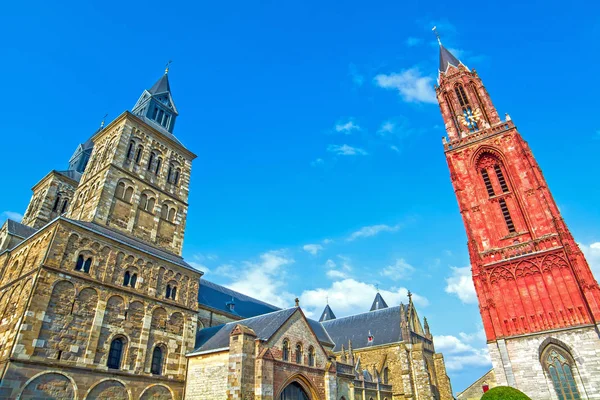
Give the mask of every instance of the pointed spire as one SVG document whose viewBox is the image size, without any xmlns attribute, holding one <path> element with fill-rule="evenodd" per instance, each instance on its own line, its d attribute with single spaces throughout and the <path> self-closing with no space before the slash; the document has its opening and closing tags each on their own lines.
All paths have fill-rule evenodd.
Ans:
<svg viewBox="0 0 600 400">
<path fill-rule="evenodd" d="M 170 88 L 167 71 L 165 74 L 159 78 L 155 84 L 149 89 L 149 92 L 154 95 L 159 94 L 167 93 L 169 92 L 170 94 Z M 168 72 L 168 67 L 167 70 Z"/>
<path fill-rule="evenodd" d="M 443 46 L 441 41 L 440 36 L 437 30 L 437 27 L 433 26 L 432 30 L 435 34 L 440 48 L 440 53 L 439 59 L 440 57 L 439 71 L 445 73 L 449 66 L 451 65 L 458 68 L 459 65 L 462 64 L 450 51 Z"/>
<path fill-rule="evenodd" d="M 377 293 L 371 307 L 370 311 L 380 310 L 381 309 L 388 308 L 387 304 L 379 292 L 377 292 Z"/>
<path fill-rule="evenodd" d="M 320 316 L 319 322 L 322 322 L 331 320 L 336 319 L 336 317 L 329 305 L 328 303 L 322 313 L 321 318 Z"/>
</svg>

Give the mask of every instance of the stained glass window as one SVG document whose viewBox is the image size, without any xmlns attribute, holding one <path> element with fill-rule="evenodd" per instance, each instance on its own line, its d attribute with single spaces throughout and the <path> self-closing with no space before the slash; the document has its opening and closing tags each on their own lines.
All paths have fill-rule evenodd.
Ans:
<svg viewBox="0 0 600 400">
<path fill-rule="evenodd" d="M 559 400 L 579 400 L 581 399 L 574 377 L 572 366 L 572 361 L 567 358 L 561 351 L 554 348 L 552 348 L 546 352 L 543 361 L 553 383 L 553 385 Z"/>
</svg>

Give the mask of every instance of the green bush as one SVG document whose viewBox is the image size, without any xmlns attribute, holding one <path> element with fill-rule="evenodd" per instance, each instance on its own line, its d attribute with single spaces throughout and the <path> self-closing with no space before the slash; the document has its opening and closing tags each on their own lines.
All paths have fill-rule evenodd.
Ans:
<svg viewBox="0 0 600 400">
<path fill-rule="evenodd" d="M 520 391 L 514 388 L 506 386 L 497 386 L 499 387 L 492 388 L 481 397 L 481 400 L 531 400 L 529 397 Z"/>
</svg>

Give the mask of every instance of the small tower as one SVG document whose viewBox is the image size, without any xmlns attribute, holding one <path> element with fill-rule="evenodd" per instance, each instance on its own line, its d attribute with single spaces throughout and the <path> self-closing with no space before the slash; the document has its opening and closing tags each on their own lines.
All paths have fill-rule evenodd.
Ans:
<svg viewBox="0 0 600 400">
<path fill-rule="evenodd" d="M 370 311 L 374 311 L 384 309 L 389 307 L 379 292 L 378 291 L 371 306 Z"/>
<path fill-rule="evenodd" d="M 319 322 L 322 322 L 330 320 L 336 319 L 336 317 L 329 305 L 330 304 L 327 304 L 320 317 Z"/>
<path fill-rule="evenodd" d="M 495 374 L 498 384 L 516 387 L 534 399 L 563 398 L 568 399 L 600 397 L 600 357 L 597 352 L 584 355 L 587 349 L 600 348 L 597 326 L 600 322 L 600 289 L 582 253 L 566 225 L 531 150 L 509 117 L 502 122 L 477 72 L 469 69 L 440 44 L 440 70 L 436 93 L 448 136 L 444 144 L 445 155 L 466 231 L 473 278 Z M 580 354 L 571 349 L 581 349 Z"/>
<path fill-rule="evenodd" d="M 132 109 L 132 113 L 146 122 L 164 129 L 172 133 L 174 128 L 175 122 L 178 112 L 172 97 L 168 77 L 168 65 L 164 74 L 150 89 L 144 91 Z"/>
</svg>

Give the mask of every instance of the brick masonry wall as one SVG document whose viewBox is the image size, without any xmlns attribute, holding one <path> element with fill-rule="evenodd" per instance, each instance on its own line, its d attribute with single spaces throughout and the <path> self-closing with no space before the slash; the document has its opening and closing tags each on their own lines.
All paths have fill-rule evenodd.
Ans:
<svg viewBox="0 0 600 400">
<path fill-rule="evenodd" d="M 585 327 L 507 339 L 504 345 L 502 341 L 493 342 L 488 345 L 498 385 L 509 385 L 514 386 L 525 393 L 534 400 L 558 400 L 551 381 L 544 371 L 540 362 L 540 347 L 549 337 L 558 340 L 568 348 L 576 364 L 577 373 L 574 373 L 578 388 L 583 399 L 600 399 L 600 341 L 595 327 Z"/>
</svg>

